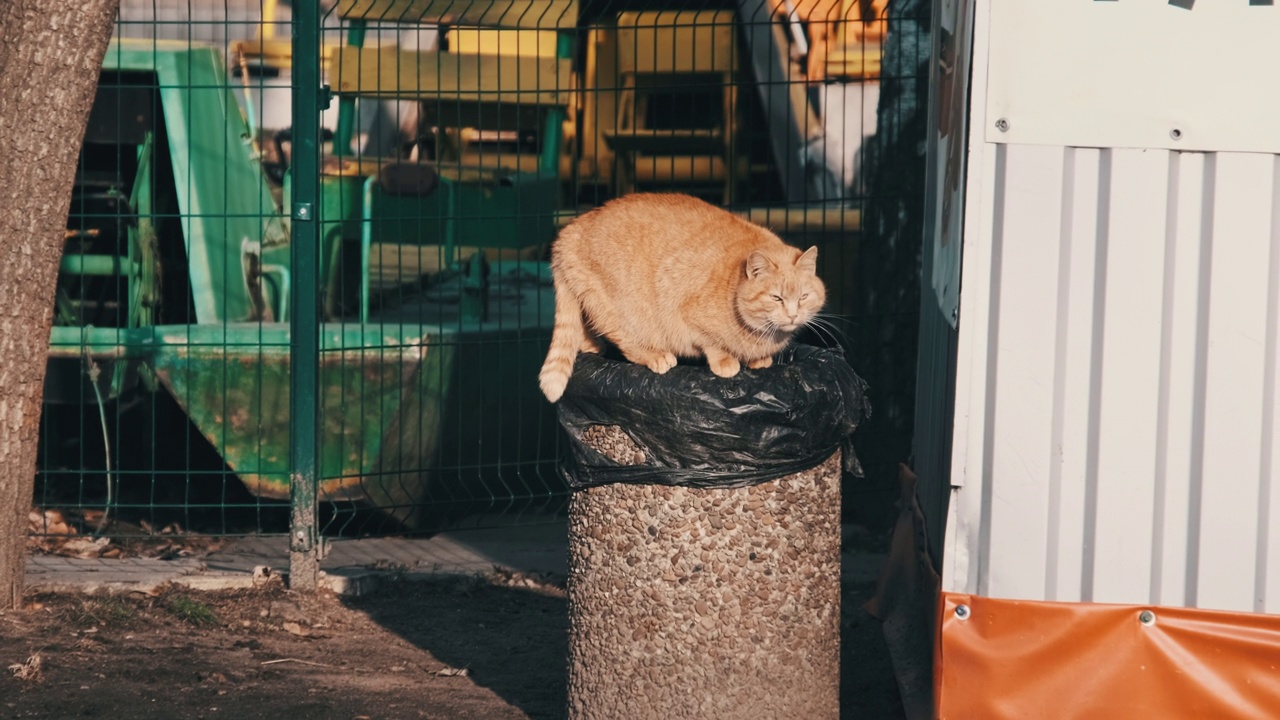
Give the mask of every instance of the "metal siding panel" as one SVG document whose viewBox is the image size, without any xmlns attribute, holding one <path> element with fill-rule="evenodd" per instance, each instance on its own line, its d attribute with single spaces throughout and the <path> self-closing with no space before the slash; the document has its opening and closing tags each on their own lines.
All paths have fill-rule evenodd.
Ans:
<svg viewBox="0 0 1280 720">
<path fill-rule="evenodd" d="M 1070 207 L 1064 209 L 1060 242 L 1066 243 L 1067 281 L 1059 294 L 1060 310 L 1054 382 L 1061 387 L 1055 394 L 1055 423 L 1058 440 L 1060 487 L 1056 516 L 1057 537 L 1052 539 L 1056 571 L 1053 582 L 1055 600 L 1080 600 L 1083 590 L 1083 567 L 1085 562 L 1086 490 L 1085 484 L 1089 427 L 1089 384 L 1093 353 L 1097 250 L 1095 239 L 1099 212 L 1098 182 L 1102 170 L 1101 151 L 1094 149 L 1071 149 Z"/>
<path fill-rule="evenodd" d="M 1276 448 L 1280 446 L 1280 419 L 1276 410 L 1280 405 L 1280 292 L 1280 155 L 1272 158 L 1273 171 L 1271 207 L 1272 217 L 1268 270 L 1269 284 L 1267 308 L 1266 351 L 1263 386 L 1264 398 L 1262 455 L 1259 470 L 1258 526 L 1260 531 L 1257 553 L 1255 560 L 1256 585 L 1254 611 L 1280 614 L 1280 533 L 1274 525 L 1280 517 L 1280 482 L 1277 477 L 1280 466 L 1276 458 Z"/>
<path fill-rule="evenodd" d="M 1007 147 L 1000 147 L 994 154 L 990 235 L 991 241 L 988 249 L 990 281 L 985 285 L 986 313 L 986 331 L 982 337 L 985 347 L 985 361 L 980 368 L 975 366 L 974 377 L 981 391 L 981 449 L 977 456 L 981 461 L 980 484 L 973 488 L 979 509 L 976 540 L 976 562 L 972 571 L 976 574 L 977 593 L 984 595 L 990 594 L 990 580 L 992 537 L 994 523 L 992 517 L 995 483 L 993 475 L 995 432 L 995 397 L 998 366 L 999 323 L 1004 235 L 1004 205 L 1007 189 Z"/>
<path fill-rule="evenodd" d="M 1196 606 L 1245 611 L 1254 609 L 1254 558 L 1258 545 L 1257 511 L 1253 501 L 1259 493 L 1259 461 L 1262 455 L 1263 392 L 1267 315 L 1269 255 L 1272 234 L 1273 162 L 1268 155 L 1222 154 L 1218 155 L 1208 310 L 1207 362 L 1205 386 L 1199 561 Z"/>
<path fill-rule="evenodd" d="M 1187 153 L 1139 156 L 1135 150 L 1064 148 L 1060 179 L 1027 165 L 1041 156 L 1017 145 L 981 141 L 994 119 L 985 117 L 991 15 L 989 0 L 976 1 L 973 90 L 952 463 L 955 488 L 946 530 L 943 588 L 968 593 L 1015 592 L 1026 599 L 1103 600 L 1280 612 L 1280 459 L 1280 377 L 1280 157 Z M 1048 338 L 1054 349 L 1041 369 L 1048 405 L 1013 398 L 1019 390 L 1046 398 L 1031 371 L 1030 337 Z M 1057 234 L 1058 241 L 1019 247 L 1022 225 Z M 1056 227 L 1026 217 L 1057 203 Z M 1031 269 L 1041 282 L 1015 276 L 1037 260 L 1053 270 Z M 1048 469 L 1046 487 L 1023 481 Z M 1052 330 L 1029 327 L 1034 310 Z M 1044 540 L 1033 536 L 1035 519 L 1044 517 Z M 1044 571 L 1034 566 L 1036 548 L 1044 551 Z M 1040 189 L 1017 187 L 1020 182 L 1045 183 Z M 1049 446 L 1043 445 L 1047 417 Z"/>
<path fill-rule="evenodd" d="M 1110 195 L 1104 278 L 1097 278 L 1105 286 L 1101 320 L 1101 343 L 1100 402 L 1095 429 L 1097 434 L 1095 532 L 1092 600 L 1099 602 L 1128 602 L 1147 597 L 1150 586 L 1150 552 L 1157 419 L 1158 377 L 1152 370 L 1159 367 L 1162 272 L 1167 196 L 1168 152 L 1114 149 L 1111 154 Z"/>
<path fill-rule="evenodd" d="M 999 282 L 993 284 L 998 306 L 994 366 L 997 370 L 992 418 L 996 440 L 992 449 L 990 481 L 992 487 L 990 555 L 992 567 L 990 593 L 1003 597 L 1038 597 L 1043 593 L 1045 548 L 1051 452 L 1052 386 L 1042 371 L 1054 362 L 1054 325 L 1047 320 L 1055 316 L 1057 268 L 1045 259 L 1057 253 L 1064 151 L 1058 147 L 1008 146 L 1003 196 L 995 204 L 1004 210 Z"/>
<path fill-rule="evenodd" d="M 1208 151 L 1223 150 L 1269 153 L 1280 151 L 1280 106 L 1272 94 L 1256 92 L 1255 87 L 1275 84 L 1274 38 L 1280 35 L 1280 15 L 1270 1 L 1201 2 L 1190 12 L 1194 0 L 1171 0 L 1167 2 L 1101 2 L 993 0 L 988 94 L 973 99 L 985 105 L 989 117 L 1006 119 L 1006 124 L 985 126 L 987 142 Z"/>
<path fill-rule="evenodd" d="M 1196 330 L 1202 237 L 1203 198 L 1206 182 L 1206 155 L 1174 154 L 1170 167 L 1170 192 L 1173 196 L 1164 261 L 1165 288 L 1163 293 L 1160 380 L 1161 393 L 1157 421 L 1156 474 L 1157 478 L 1152 543 L 1152 602 L 1171 604 L 1187 603 L 1187 524 L 1191 479 L 1189 464 L 1195 402 L 1194 383 L 1197 335 Z"/>
<path fill-rule="evenodd" d="M 968 451 L 970 483 L 957 499 L 952 539 L 971 538 L 970 590 L 1001 597 L 1109 602 L 1156 602 L 1228 609 L 1274 608 L 1278 573 L 1268 573 L 1267 557 L 1280 557 L 1279 539 L 1265 518 L 1280 517 L 1269 450 L 1276 441 L 1276 367 L 1280 280 L 1271 279 L 1280 263 L 1280 224 L 1273 156 L 1179 154 L 1160 151 L 1075 149 L 1006 145 L 994 151 L 990 169 L 985 274 L 969 266 L 967 279 L 983 275 L 983 297 L 968 296 L 968 342 L 981 345 L 986 366 L 971 367 L 966 420 L 983 428 L 980 452 Z M 975 487 L 972 463 L 980 457 L 981 483 Z"/>
<path fill-rule="evenodd" d="M 973 103 L 968 131 L 969 154 L 966 162 L 963 258 L 961 268 L 960 331 L 957 337 L 955 400 L 955 418 L 953 426 L 951 483 L 955 489 L 949 505 L 943 563 L 943 587 L 950 591 L 977 592 L 983 572 L 980 536 L 982 487 L 986 483 L 981 473 L 983 465 L 987 331 L 991 261 L 990 242 L 996 159 L 995 146 L 981 142 L 985 105 Z M 973 68 L 983 68 L 987 61 L 989 0 L 976 0 L 974 10 Z M 986 73 L 974 72 L 971 79 L 972 98 L 985 96 Z"/>
<path fill-rule="evenodd" d="M 1048 515 L 1046 527 L 1045 582 L 1044 596 L 1049 599 L 1058 599 L 1063 569 L 1059 561 L 1061 555 L 1063 528 L 1063 410 L 1066 392 L 1065 371 L 1065 356 L 1068 321 L 1071 305 L 1068 293 L 1069 288 L 1072 247 L 1076 157 L 1073 149 L 1065 148 L 1063 152 L 1062 196 L 1059 205 L 1057 248 L 1056 304 L 1055 308 L 1051 413 Z"/>
</svg>

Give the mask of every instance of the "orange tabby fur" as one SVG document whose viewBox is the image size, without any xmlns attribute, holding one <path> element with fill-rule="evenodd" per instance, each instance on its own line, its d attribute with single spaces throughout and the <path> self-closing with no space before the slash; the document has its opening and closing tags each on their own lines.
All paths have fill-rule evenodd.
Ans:
<svg viewBox="0 0 1280 720">
<path fill-rule="evenodd" d="M 794 332 L 813 318 L 825 301 L 825 288 L 816 275 L 816 246 L 802 253 L 767 230 L 693 197 L 674 194 L 632 194 L 612 201 L 578 218 L 561 232 L 553 246 L 551 264 L 555 287 L 555 325 L 550 348 L 539 377 L 542 391 L 552 403 L 562 396 L 578 352 L 599 352 L 599 336 L 615 344 L 627 359 L 661 374 L 675 366 L 677 357 L 706 357 L 711 370 L 720 377 L 733 377 L 744 363 L 751 368 L 770 367 L 773 355 L 788 345 Z"/>
</svg>

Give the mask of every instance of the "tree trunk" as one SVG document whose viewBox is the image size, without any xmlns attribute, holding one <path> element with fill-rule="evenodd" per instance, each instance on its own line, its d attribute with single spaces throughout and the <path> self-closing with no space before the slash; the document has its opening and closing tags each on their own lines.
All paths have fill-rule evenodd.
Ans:
<svg viewBox="0 0 1280 720">
<path fill-rule="evenodd" d="M 0 147 L 0 301 L 0 609 L 16 604 L 21 596 L 24 576 L 27 517 L 31 506 L 43 386 L 56 283 L 77 159 L 119 0 L 0 0 L 0 126 L 5 132 Z"/>
</svg>

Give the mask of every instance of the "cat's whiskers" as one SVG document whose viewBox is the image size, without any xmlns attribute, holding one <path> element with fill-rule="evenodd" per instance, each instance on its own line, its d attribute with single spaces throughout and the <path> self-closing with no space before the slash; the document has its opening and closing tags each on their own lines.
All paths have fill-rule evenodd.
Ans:
<svg viewBox="0 0 1280 720">
<path fill-rule="evenodd" d="M 847 335 L 828 320 L 816 315 L 805 323 L 805 327 L 811 329 L 822 341 L 830 343 L 835 346 L 842 346 L 841 338 L 848 342 Z"/>
<path fill-rule="evenodd" d="M 847 334 L 834 323 L 831 318 L 845 320 L 844 316 L 823 313 L 819 313 L 814 315 L 806 325 L 821 337 L 824 332 L 835 345 L 848 346 L 850 342 Z"/>
<path fill-rule="evenodd" d="M 752 332 L 756 345 L 767 344 L 771 345 L 777 343 L 777 336 L 780 332 L 778 323 L 771 318 L 766 318 L 763 326 Z"/>
<path fill-rule="evenodd" d="M 846 325 L 853 323 L 848 315 L 819 312 L 814 314 L 814 318 L 825 322 L 828 326 L 835 327 L 837 322 Z"/>
</svg>

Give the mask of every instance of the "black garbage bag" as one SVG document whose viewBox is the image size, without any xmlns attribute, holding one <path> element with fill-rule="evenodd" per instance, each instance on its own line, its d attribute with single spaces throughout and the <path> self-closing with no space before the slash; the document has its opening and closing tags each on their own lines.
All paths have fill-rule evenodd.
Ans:
<svg viewBox="0 0 1280 720">
<path fill-rule="evenodd" d="M 589 354 L 579 354 L 565 393 L 557 405 L 559 418 L 570 439 L 570 451 L 561 468 L 571 489 L 621 482 L 715 488 L 733 488 L 754 485 L 813 468 L 842 448 L 846 471 L 862 475 L 851 445 L 852 432 L 871 414 L 864 381 L 849 367 L 841 351 L 798 344 L 783 352 L 769 369 L 743 371 L 731 378 L 716 377 L 706 367 L 679 365 L 661 376 L 642 366 Z M 593 426 L 617 426 L 644 452 L 643 464 L 619 465 L 584 443 L 583 433 Z"/>
</svg>

